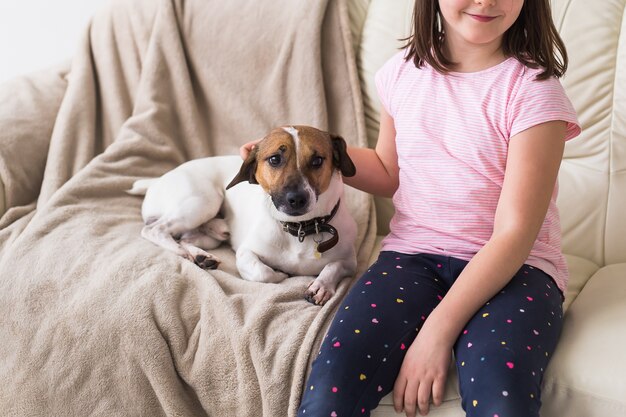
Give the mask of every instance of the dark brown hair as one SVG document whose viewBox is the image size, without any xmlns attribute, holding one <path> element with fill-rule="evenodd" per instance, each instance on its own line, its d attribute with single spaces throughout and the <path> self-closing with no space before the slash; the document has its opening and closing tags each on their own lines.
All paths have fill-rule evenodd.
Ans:
<svg viewBox="0 0 626 417">
<path fill-rule="evenodd" d="M 537 76 L 538 80 L 546 79 L 552 76 L 559 77 L 563 76 L 567 69 L 568 63 L 568 58 L 565 46 L 553 22 L 549 0 L 525 0 L 519 16 L 515 22 L 504 34 L 502 44 L 502 49 L 505 56 L 514 57 L 529 68 L 543 68 L 542 72 Z M 412 24 L 412 34 L 408 37 L 401 40 L 405 42 L 404 48 L 408 49 L 406 60 L 412 60 L 418 68 L 427 63 L 439 72 L 446 73 L 452 70 L 457 65 L 446 57 L 443 50 L 444 38 L 442 17 L 440 13 L 438 0 L 415 0 Z"/>
</svg>

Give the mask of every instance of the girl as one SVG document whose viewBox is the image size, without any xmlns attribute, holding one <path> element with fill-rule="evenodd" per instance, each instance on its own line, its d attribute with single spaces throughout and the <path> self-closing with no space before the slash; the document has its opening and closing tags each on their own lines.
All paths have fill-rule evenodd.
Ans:
<svg viewBox="0 0 626 417">
<path fill-rule="evenodd" d="M 375 149 L 350 148 L 349 153 L 357 168 L 357 176 L 345 179 L 347 183 L 366 192 L 393 197 L 395 212 L 377 262 L 356 282 L 339 308 L 310 372 L 298 416 L 368 416 L 384 395 L 393 390 L 394 408 L 410 417 L 428 414 L 430 401 L 441 405 L 452 350 L 455 358 L 463 406 L 467 416 L 494 417 L 539 416 L 541 380 L 561 331 L 563 294 L 569 277 L 561 250 L 559 218 L 555 203 L 557 175 L 565 142 L 580 133 L 575 113 L 558 80 L 567 68 L 567 55 L 550 16 L 549 0 L 415 0 L 412 33 L 402 51 L 391 58 L 375 76 L 382 104 L 379 138 Z M 241 152 L 245 154 L 252 144 L 246 144 Z"/>
</svg>

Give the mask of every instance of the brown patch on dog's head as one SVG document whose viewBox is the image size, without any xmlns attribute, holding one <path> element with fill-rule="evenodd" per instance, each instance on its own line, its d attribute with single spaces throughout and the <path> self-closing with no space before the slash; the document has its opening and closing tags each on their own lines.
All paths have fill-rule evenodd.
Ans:
<svg viewBox="0 0 626 417">
<path fill-rule="evenodd" d="M 297 166 L 296 149 L 293 139 L 290 134 L 281 128 L 276 128 L 271 131 L 262 141 L 257 144 L 257 165 L 255 174 L 258 182 L 264 190 L 271 195 L 276 189 L 284 187 L 284 183 L 290 180 L 294 173 L 298 171 Z"/>
</svg>

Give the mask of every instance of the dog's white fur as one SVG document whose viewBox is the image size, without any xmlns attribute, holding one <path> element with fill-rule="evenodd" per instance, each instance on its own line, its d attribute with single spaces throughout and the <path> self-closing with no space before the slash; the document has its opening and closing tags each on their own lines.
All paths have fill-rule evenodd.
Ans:
<svg viewBox="0 0 626 417">
<path fill-rule="evenodd" d="M 208 252 L 228 239 L 236 254 L 236 265 L 242 278 L 253 281 L 277 283 L 292 275 L 316 276 L 304 295 L 315 304 L 323 304 L 333 295 L 340 279 L 355 274 L 356 260 L 354 244 L 356 236 L 356 225 L 343 200 L 342 170 L 345 175 L 354 175 L 354 166 L 347 155 L 343 139 L 307 126 L 290 126 L 272 130 L 257 146 L 245 162 L 238 156 L 208 157 L 187 162 L 158 178 L 138 180 L 128 192 L 137 195 L 146 194 L 141 210 L 145 225 L 141 232 L 143 237 L 192 261 L 204 268 L 216 268 L 220 260 Z M 300 222 L 329 215 L 339 201 L 337 212 L 329 222 L 338 232 L 339 242 L 321 255 L 317 252 L 317 241 L 329 239 L 328 233 L 307 236 L 302 242 L 296 237 L 284 231 L 281 222 Z M 277 160 L 281 161 L 280 166 L 272 166 Z M 321 161 L 322 167 L 313 166 Z"/>
</svg>

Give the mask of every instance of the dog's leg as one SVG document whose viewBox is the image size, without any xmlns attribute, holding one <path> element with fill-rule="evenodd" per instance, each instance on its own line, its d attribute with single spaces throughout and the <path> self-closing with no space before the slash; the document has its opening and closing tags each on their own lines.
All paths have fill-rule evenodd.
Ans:
<svg viewBox="0 0 626 417">
<path fill-rule="evenodd" d="M 187 250 L 184 248 L 175 240 L 165 224 L 162 221 L 158 220 L 154 222 L 146 225 L 142 228 L 141 235 L 146 239 L 154 243 L 155 244 L 173 252 L 180 256 L 193 261 L 193 259 Z"/>
<path fill-rule="evenodd" d="M 203 269 L 216 269 L 220 261 L 215 256 L 204 251 L 188 241 L 183 240 L 177 241 L 173 236 L 178 235 L 181 228 L 177 221 L 160 219 L 144 226 L 141 233 L 142 237 L 195 263 Z M 205 240 L 210 240 L 215 243 L 216 240 L 196 230 L 184 234 L 188 240 L 200 239 L 200 235 L 204 236 Z M 212 246 L 216 248 L 219 244 Z"/>
<path fill-rule="evenodd" d="M 175 253 L 180 256 L 193 262 L 203 269 L 216 269 L 220 262 L 218 258 L 213 255 L 206 252 L 193 244 L 183 240 L 177 242 L 173 237 L 171 233 L 168 232 L 166 227 L 158 222 L 145 226 L 142 230 L 142 236 L 147 239 L 158 245 Z M 186 237 L 194 241 L 194 232 L 188 232 Z M 195 232 L 198 236 L 201 235 L 205 238 L 216 242 L 215 240 L 199 232 Z"/>
<path fill-rule="evenodd" d="M 276 271 L 262 262 L 255 253 L 248 249 L 240 247 L 237 251 L 236 256 L 236 265 L 242 278 L 251 281 L 271 283 L 277 283 L 282 281 L 290 276 L 282 271 Z"/>
<path fill-rule="evenodd" d="M 216 269 L 221 261 L 215 256 L 205 251 L 196 245 L 185 240 L 180 240 L 180 244 L 190 255 L 192 261 L 197 265 L 203 269 Z M 204 243 L 207 243 L 207 239 L 211 239 L 213 242 L 217 242 L 204 234 L 204 238 L 199 236 L 195 238 L 192 237 L 191 239 L 196 242 L 201 239 Z M 213 246 L 214 248 L 220 245 L 218 241 L 218 244 Z"/>
<path fill-rule="evenodd" d="M 156 244 L 177 254 L 195 263 L 203 269 L 215 269 L 219 263 L 218 259 L 196 245 L 200 244 L 209 248 L 216 248 L 228 234 L 228 230 L 223 219 L 214 219 L 218 212 L 221 205 L 220 193 L 216 191 L 213 199 L 201 194 L 193 194 L 188 190 L 177 199 L 175 205 L 170 201 L 164 210 L 157 210 L 160 201 L 157 197 L 162 197 L 159 193 L 153 194 L 150 200 L 150 191 L 146 195 L 142 212 L 146 225 L 142 231 L 142 236 Z M 152 221 L 149 215 L 150 211 L 160 213 L 156 220 Z M 183 189 L 192 188 L 187 182 L 183 182 Z M 151 209 L 144 212 L 147 207 Z M 161 194 L 166 194 L 162 189 Z"/>
<path fill-rule="evenodd" d="M 356 267 L 356 262 L 348 264 L 342 261 L 328 263 L 315 280 L 310 284 L 305 293 L 305 299 L 310 302 L 317 305 L 323 305 L 334 295 L 338 284 L 343 278 L 354 274 Z"/>
<path fill-rule="evenodd" d="M 230 237 L 227 224 L 224 219 L 219 218 L 215 218 L 202 225 L 197 229 L 184 233 L 179 240 L 180 245 L 189 252 L 196 264 L 204 269 L 216 269 L 221 261 L 215 256 L 205 251 L 217 248 L 219 246 Z"/>
</svg>

